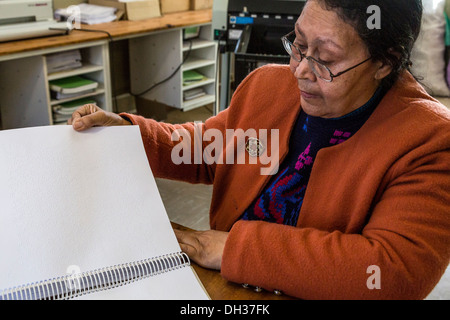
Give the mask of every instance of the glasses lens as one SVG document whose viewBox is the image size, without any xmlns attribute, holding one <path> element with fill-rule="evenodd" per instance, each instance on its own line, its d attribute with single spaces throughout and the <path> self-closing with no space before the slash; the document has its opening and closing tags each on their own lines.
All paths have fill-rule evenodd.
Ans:
<svg viewBox="0 0 450 320">
<path fill-rule="evenodd" d="M 298 49 L 293 45 L 291 41 L 290 42 L 287 38 L 283 38 L 283 44 L 288 54 L 297 61 L 300 62 L 302 59 L 302 57 Z"/>
<path fill-rule="evenodd" d="M 301 62 L 302 58 L 302 56 L 298 49 L 293 43 L 295 40 L 295 32 L 293 31 L 286 35 L 287 36 L 282 37 L 282 42 L 285 49 L 290 56 L 298 62 Z"/>
<path fill-rule="evenodd" d="M 326 67 L 313 59 L 308 57 L 308 62 L 310 67 L 317 77 L 321 78 L 323 80 L 327 81 L 331 81 L 332 79 L 330 72 Z"/>
<path fill-rule="evenodd" d="M 282 41 L 283 45 L 287 53 L 290 55 L 292 54 L 292 50 L 290 42 L 284 37 L 283 36 Z"/>
</svg>

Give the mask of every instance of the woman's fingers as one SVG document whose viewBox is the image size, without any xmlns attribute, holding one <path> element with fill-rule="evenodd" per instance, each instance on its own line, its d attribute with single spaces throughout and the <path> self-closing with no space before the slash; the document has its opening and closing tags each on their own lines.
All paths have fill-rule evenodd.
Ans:
<svg viewBox="0 0 450 320">
<path fill-rule="evenodd" d="M 176 229 L 174 229 L 175 234 L 182 250 L 184 252 L 194 261 L 203 267 L 220 270 L 221 266 L 222 257 L 228 233 L 226 232 L 212 230 L 204 231 L 187 231 Z"/>
<path fill-rule="evenodd" d="M 71 119 L 69 119 L 68 124 L 73 126 L 76 131 L 81 131 L 97 126 L 108 126 L 123 125 L 127 125 L 132 124 L 116 114 L 111 112 L 107 112 L 95 105 L 91 104 L 88 104 L 81 107 L 75 111 L 72 115 Z"/>
</svg>

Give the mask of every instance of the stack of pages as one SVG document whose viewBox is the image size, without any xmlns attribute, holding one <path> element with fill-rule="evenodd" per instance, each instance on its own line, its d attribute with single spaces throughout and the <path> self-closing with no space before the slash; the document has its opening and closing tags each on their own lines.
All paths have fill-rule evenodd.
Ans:
<svg viewBox="0 0 450 320">
<path fill-rule="evenodd" d="M 116 20 L 117 16 L 115 14 L 118 8 L 102 6 L 83 3 L 77 5 L 77 6 L 80 11 L 80 22 L 88 25 L 110 22 Z M 73 10 L 69 10 L 70 6 L 69 8 L 55 10 L 55 19 L 65 21 L 74 14 Z"/>
<path fill-rule="evenodd" d="M 83 95 L 87 93 L 94 92 L 98 86 L 98 82 L 79 76 L 74 76 L 72 77 L 64 78 L 56 80 L 50 81 L 49 83 L 53 98 L 57 99 L 57 100 L 75 97 Z"/>
<path fill-rule="evenodd" d="M 197 88 L 189 90 L 183 92 L 183 97 L 184 101 L 188 101 L 206 95 L 206 93 L 203 88 L 199 87 L 201 88 Z"/>
<path fill-rule="evenodd" d="M 58 123 L 66 123 L 71 117 L 74 111 L 75 111 L 80 107 L 87 104 L 96 104 L 96 101 L 92 99 L 86 98 L 82 99 L 77 100 L 64 103 L 53 106 L 53 120 L 55 124 Z"/>
<path fill-rule="evenodd" d="M 47 71 L 49 74 L 62 71 L 74 69 L 82 67 L 82 59 L 81 55 L 80 50 L 74 50 L 68 51 L 52 54 L 46 56 Z"/>
</svg>

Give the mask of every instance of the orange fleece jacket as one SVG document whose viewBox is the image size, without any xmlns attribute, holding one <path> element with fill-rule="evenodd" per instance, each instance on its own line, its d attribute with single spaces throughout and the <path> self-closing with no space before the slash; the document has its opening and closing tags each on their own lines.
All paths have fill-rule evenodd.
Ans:
<svg viewBox="0 0 450 320">
<path fill-rule="evenodd" d="M 193 138 L 195 124 L 171 125 L 127 114 L 133 123 L 140 126 L 148 158 L 155 176 L 197 183 L 213 183 L 213 192 L 210 215 L 212 229 L 230 231 L 223 256 L 221 274 L 230 281 L 260 286 L 268 290 L 278 289 L 289 295 L 305 299 L 423 299 L 433 289 L 449 264 L 450 254 L 450 112 L 426 93 L 410 74 L 405 72 L 385 96 L 370 118 L 356 134 L 344 143 L 320 150 L 316 157 L 297 224 L 293 227 L 258 221 L 240 221 L 240 216 L 265 186 L 271 176 L 261 175 L 260 169 L 268 166 L 260 163 L 250 165 L 248 156 L 244 164 L 174 164 L 171 160 L 171 151 L 179 143 L 170 139 L 175 129 L 185 129 Z M 221 131 L 225 137 L 225 129 L 279 129 L 279 158 L 281 163 L 288 151 L 290 133 L 300 110 L 300 95 L 296 80 L 287 66 L 269 65 L 255 70 L 241 84 L 234 94 L 229 108 L 199 125 L 202 131 L 213 128 Z M 374 276 L 382 288 L 368 288 Z M 265 152 L 271 153 L 271 141 L 269 136 Z M 370 267 L 374 265 L 380 268 L 374 274 Z M 205 140 L 202 145 L 204 149 L 210 142 Z"/>
</svg>

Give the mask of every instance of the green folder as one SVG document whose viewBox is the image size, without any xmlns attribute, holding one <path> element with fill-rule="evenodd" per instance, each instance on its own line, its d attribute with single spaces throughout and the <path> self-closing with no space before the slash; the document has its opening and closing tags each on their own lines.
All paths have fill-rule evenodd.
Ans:
<svg viewBox="0 0 450 320">
<path fill-rule="evenodd" d="M 77 108 L 86 104 L 96 104 L 96 101 L 92 99 L 88 98 L 84 98 L 80 99 L 64 103 L 57 105 L 64 109 L 72 109 Z"/>
<path fill-rule="evenodd" d="M 196 82 L 204 80 L 206 77 L 198 72 L 194 70 L 183 71 L 183 85 L 187 85 L 192 84 Z"/>
<path fill-rule="evenodd" d="M 92 80 L 79 76 L 74 76 L 55 80 L 49 81 L 50 89 L 53 91 L 65 94 L 79 93 L 85 91 L 86 91 L 98 88 L 98 83 Z"/>
</svg>

